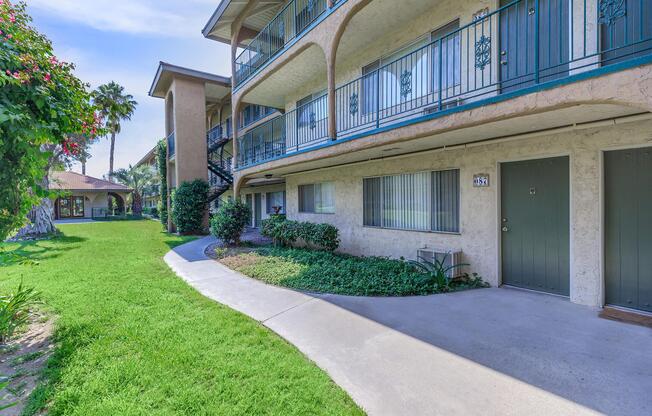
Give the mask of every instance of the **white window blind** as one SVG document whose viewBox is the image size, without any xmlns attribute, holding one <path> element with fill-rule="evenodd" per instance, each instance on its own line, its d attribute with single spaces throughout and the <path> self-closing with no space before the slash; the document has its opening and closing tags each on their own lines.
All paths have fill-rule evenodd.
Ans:
<svg viewBox="0 0 652 416">
<path fill-rule="evenodd" d="M 301 185 L 299 187 L 299 212 L 308 213 L 335 213 L 335 187 L 333 182 L 325 182 L 324 183 Z"/>
<path fill-rule="evenodd" d="M 364 226 L 423 231 L 459 232 L 459 170 L 447 170 L 443 171 L 424 172 L 364 179 L 363 188 Z"/>
</svg>

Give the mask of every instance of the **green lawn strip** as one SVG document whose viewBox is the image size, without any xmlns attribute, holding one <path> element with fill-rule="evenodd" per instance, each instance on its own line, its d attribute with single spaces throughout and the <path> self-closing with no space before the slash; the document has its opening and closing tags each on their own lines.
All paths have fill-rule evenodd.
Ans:
<svg viewBox="0 0 652 416">
<path fill-rule="evenodd" d="M 295 248 L 268 247 L 259 249 L 251 253 L 245 253 L 223 258 L 220 261 L 229 267 L 246 275 L 268 283 L 304 291 L 359 296 L 403 296 L 439 293 L 441 289 L 424 274 L 415 270 L 412 266 L 402 261 L 376 257 L 359 257 L 323 251 Z M 470 285 L 460 282 L 452 282 L 449 290 L 459 290 L 468 289 Z"/>
<path fill-rule="evenodd" d="M 43 383 L 33 394 L 27 410 L 34 414 L 47 403 L 50 414 L 103 415 L 183 414 L 192 415 L 246 415 L 363 414 L 353 401 L 319 369 L 292 346 L 256 322 L 226 307 L 205 298 L 172 273 L 161 258 L 172 247 L 188 240 L 161 233 L 159 223 L 146 221 L 67 225 L 60 227 L 66 236 L 58 239 L 19 245 L 4 245 L 9 249 L 17 249 L 39 261 L 37 266 L 13 265 L 0 269 L 0 290 L 5 291 L 17 286 L 20 280 L 41 290 L 43 300 L 58 316 L 55 333 L 57 348 L 48 363 Z"/>
</svg>

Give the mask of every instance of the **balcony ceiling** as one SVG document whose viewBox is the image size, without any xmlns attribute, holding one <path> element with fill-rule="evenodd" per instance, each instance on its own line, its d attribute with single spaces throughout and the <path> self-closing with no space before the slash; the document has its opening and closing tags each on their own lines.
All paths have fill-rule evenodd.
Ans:
<svg viewBox="0 0 652 416">
<path fill-rule="evenodd" d="M 347 25 L 337 50 L 337 62 L 344 61 L 348 58 L 357 54 L 366 47 L 369 46 L 370 40 L 376 40 L 398 37 L 389 35 L 395 32 L 405 32 L 416 19 L 437 5 L 438 1 L 408 0 L 402 0 L 398 8 L 396 0 L 374 0 L 355 15 Z M 414 36 L 415 38 L 425 33 L 420 33 Z"/>
<path fill-rule="evenodd" d="M 297 88 L 301 87 L 310 86 L 314 87 L 310 91 L 306 91 L 306 94 L 325 88 L 327 76 L 326 69 L 326 63 L 324 54 L 318 46 L 312 45 L 294 58 L 290 64 L 281 66 L 278 70 L 273 73 L 260 84 L 254 87 L 243 99 L 244 102 L 253 103 L 276 108 L 285 108 L 286 104 L 286 98 L 291 95 L 294 96 Z"/>
<path fill-rule="evenodd" d="M 232 24 L 250 2 L 250 0 L 222 0 L 211 18 L 206 25 L 202 32 L 205 37 L 228 44 L 231 43 L 232 34 L 231 30 Z M 244 21 L 243 25 L 244 29 L 243 34 L 245 38 L 241 40 L 241 46 L 247 45 L 256 33 L 260 32 L 276 15 L 285 3 L 283 0 L 261 0 L 254 8 Z"/>
<path fill-rule="evenodd" d="M 277 168 L 266 169 L 262 172 L 248 176 L 250 180 L 254 178 L 262 178 L 269 174 L 276 178 L 295 173 L 354 163 L 377 160 L 430 150 L 456 146 L 536 132 L 542 132 L 546 130 L 563 127 L 569 127 L 574 125 L 623 117 L 640 113 L 639 109 L 623 106 L 607 104 L 593 104 L 589 105 L 579 105 L 538 114 L 532 114 L 449 131 L 434 135 L 422 137 L 356 150 L 355 141 L 364 139 L 357 139 L 327 148 L 314 151 L 318 153 L 328 149 L 336 151 L 338 147 L 342 150 L 330 157 L 315 159 L 307 158 L 305 162 L 297 162 L 292 165 L 284 164 Z M 287 164 L 292 162 L 292 155 L 285 159 Z M 644 113 L 651 118 L 652 114 Z"/>
</svg>

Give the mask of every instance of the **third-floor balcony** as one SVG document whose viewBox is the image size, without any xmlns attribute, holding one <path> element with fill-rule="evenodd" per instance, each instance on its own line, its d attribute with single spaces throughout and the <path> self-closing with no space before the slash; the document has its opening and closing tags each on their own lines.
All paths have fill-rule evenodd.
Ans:
<svg viewBox="0 0 652 416">
<path fill-rule="evenodd" d="M 237 57 L 235 63 L 234 88 L 237 88 L 290 43 L 308 29 L 311 24 L 327 11 L 327 0 L 291 0 L 281 10 L 258 34 L 242 51 Z"/>
<path fill-rule="evenodd" d="M 430 38 L 416 42 L 405 51 L 365 66 L 361 76 L 341 83 L 334 91 L 335 114 L 328 114 L 328 97 L 324 96 L 263 124 L 239 137 L 237 157 L 238 169 L 316 148 L 390 129 L 433 119 L 447 114 L 502 101 L 533 92 L 650 62 L 652 57 L 652 0 L 597 1 L 579 0 L 515 0 L 493 11 L 479 14 L 467 25 L 443 28 Z M 335 137 L 328 137 L 328 118 L 334 119 Z"/>
</svg>

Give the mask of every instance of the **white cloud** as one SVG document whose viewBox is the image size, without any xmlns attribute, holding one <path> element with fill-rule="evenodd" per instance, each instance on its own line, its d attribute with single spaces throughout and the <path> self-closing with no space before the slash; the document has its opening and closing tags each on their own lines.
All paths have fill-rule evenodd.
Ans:
<svg viewBox="0 0 652 416">
<path fill-rule="evenodd" d="M 83 24 L 102 31 L 112 31 L 136 34 L 146 34 L 172 36 L 197 36 L 218 2 L 212 0 L 188 0 L 182 1 L 166 0 L 28 0 L 29 6 L 48 12 L 60 18 Z"/>
</svg>

